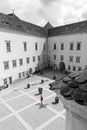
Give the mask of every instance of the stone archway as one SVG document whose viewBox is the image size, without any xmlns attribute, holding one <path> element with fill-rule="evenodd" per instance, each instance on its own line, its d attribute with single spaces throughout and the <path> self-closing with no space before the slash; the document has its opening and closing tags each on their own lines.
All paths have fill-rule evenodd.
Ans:
<svg viewBox="0 0 87 130">
<path fill-rule="evenodd" d="M 61 72 L 65 70 L 65 63 L 64 62 L 60 62 L 59 65 L 59 71 Z"/>
</svg>

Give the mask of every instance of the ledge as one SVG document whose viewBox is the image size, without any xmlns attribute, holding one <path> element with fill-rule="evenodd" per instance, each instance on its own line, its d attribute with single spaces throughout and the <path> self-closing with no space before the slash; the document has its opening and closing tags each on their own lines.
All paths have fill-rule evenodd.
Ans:
<svg viewBox="0 0 87 130">
<path fill-rule="evenodd" d="M 80 119 L 78 120 L 83 120 L 87 121 L 87 106 L 83 106 L 78 104 L 73 100 L 68 100 L 64 98 L 60 93 L 59 96 L 60 99 L 63 103 L 64 107 L 66 110 L 71 112 L 71 113 L 74 117 Z"/>
</svg>

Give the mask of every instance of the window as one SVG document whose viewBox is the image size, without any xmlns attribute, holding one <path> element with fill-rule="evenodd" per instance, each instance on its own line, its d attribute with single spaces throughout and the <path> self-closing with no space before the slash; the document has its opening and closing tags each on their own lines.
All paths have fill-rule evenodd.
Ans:
<svg viewBox="0 0 87 130">
<path fill-rule="evenodd" d="M 73 62 L 73 56 L 70 56 L 69 59 L 70 62 Z"/>
<path fill-rule="evenodd" d="M 6 48 L 7 52 L 11 52 L 11 50 L 10 41 L 6 41 Z"/>
<path fill-rule="evenodd" d="M 9 77 L 9 83 L 12 84 L 12 77 Z"/>
<path fill-rule="evenodd" d="M 64 50 L 64 44 L 61 44 L 61 50 Z"/>
<path fill-rule="evenodd" d="M 53 59 L 56 60 L 56 55 L 53 55 Z"/>
<path fill-rule="evenodd" d="M 81 42 L 77 42 L 77 50 L 81 50 Z"/>
<path fill-rule="evenodd" d="M 71 67 L 72 66 L 68 65 L 68 70 L 71 70 Z"/>
<path fill-rule="evenodd" d="M 25 75 L 25 72 L 22 72 L 24 78 Z"/>
<path fill-rule="evenodd" d="M 5 79 L 3 79 L 4 84 L 7 84 L 7 78 Z"/>
<path fill-rule="evenodd" d="M 12 61 L 13 65 L 13 67 L 14 69 L 17 65 L 16 60 L 14 60 Z"/>
<path fill-rule="evenodd" d="M 26 59 L 26 63 L 29 64 L 30 62 L 30 60 L 28 56 Z"/>
<path fill-rule="evenodd" d="M 44 45 L 44 51 L 45 49 L 45 43 Z"/>
<path fill-rule="evenodd" d="M 24 51 L 27 51 L 27 43 L 26 42 L 22 43 L 24 44 Z"/>
<path fill-rule="evenodd" d="M 19 59 L 19 65 L 22 66 L 23 64 L 23 59 Z"/>
<path fill-rule="evenodd" d="M 84 69 L 87 69 L 87 65 L 85 65 Z"/>
<path fill-rule="evenodd" d="M 56 50 L 56 43 L 54 43 L 54 50 Z"/>
<path fill-rule="evenodd" d="M 64 60 L 64 56 L 62 55 L 60 55 L 60 61 L 63 61 Z"/>
<path fill-rule="evenodd" d="M 37 43 L 35 43 L 35 50 L 39 49 L 37 47 Z"/>
<path fill-rule="evenodd" d="M 80 56 L 77 56 L 76 59 L 76 63 L 80 63 Z"/>
<path fill-rule="evenodd" d="M 80 63 L 80 57 L 78 55 L 76 58 L 76 63 Z"/>
<path fill-rule="evenodd" d="M 76 69 L 76 66 L 73 66 L 73 71 L 77 70 Z"/>
<path fill-rule="evenodd" d="M 38 56 L 38 61 L 40 61 L 40 56 Z"/>
<path fill-rule="evenodd" d="M 21 73 L 17 74 L 19 75 L 19 78 L 21 78 Z"/>
<path fill-rule="evenodd" d="M 5 70 L 9 69 L 9 61 L 5 61 L 4 64 L 4 68 Z"/>
<path fill-rule="evenodd" d="M 33 62 L 35 62 L 35 56 L 33 56 Z"/>
<path fill-rule="evenodd" d="M 45 55 L 43 55 L 43 62 L 45 62 Z"/>
<path fill-rule="evenodd" d="M 78 67 L 78 71 L 81 71 L 81 67 Z"/>
<path fill-rule="evenodd" d="M 70 43 L 70 50 L 73 50 L 73 43 Z"/>
</svg>

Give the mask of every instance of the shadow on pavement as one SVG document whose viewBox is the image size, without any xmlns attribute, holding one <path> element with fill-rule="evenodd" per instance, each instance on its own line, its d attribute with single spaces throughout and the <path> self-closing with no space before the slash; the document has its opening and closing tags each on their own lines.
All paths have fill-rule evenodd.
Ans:
<svg viewBox="0 0 87 130">
<path fill-rule="evenodd" d="M 44 108 L 46 108 L 48 104 L 41 104 L 40 102 L 39 109 Z"/>
<path fill-rule="evenodd" d="M 48 104 L 45 104 L 38 103 L 34 104 L 39 106 L 39 109 L 44 108 L 46 108 Z"/>
</svg>

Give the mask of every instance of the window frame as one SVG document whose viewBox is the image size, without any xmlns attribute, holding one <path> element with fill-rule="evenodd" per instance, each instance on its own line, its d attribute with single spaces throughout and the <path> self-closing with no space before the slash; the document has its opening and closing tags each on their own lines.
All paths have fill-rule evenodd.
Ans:
<svg viewBox="0 0 87 130">
<path fill-rule="evenodd" d="M 30 62 L 30 57 L 26 57 L 26 63 L 29 64 Z"/>
<path fill-rule="evenodd" d="M 22 76 L 21 71 L 19 74 L 18 72 L 19 78 L 23 77 Z"/>
<path fill-rule="evenodd" d="M 73 66 L 73 71 L 76 71 L 76 66 Z"/>
<path fill-rule="evenodd" d="M 71 70 L 71 67 L 72 66 L 68 65 L 68 70 Z"/>
<path fill-rule="evenodd" d="M 69 62 L 73 62 L 74 57 L 73 56 L 69 56 Z"/>
<path fill-rule="evenodd" d="M 3 62 L 4 64 L 4 70 L 8 70 L 9 68 L 9 61 L 5 61 Z"/>
<path fill-rule="evenodd" d="M 81 57 L 80 56 L 76 56 L 76 63 L 80 63 L 80 59 Z"/>
<path fill-rule="evenodd" d="M 77 42 L 77 49 L 75 50 L 79 50 L 77 51 L 81 50 L 81 42 Z M 78 47 L 78 45 L 79 45 L 79 46 Z"/>
<path fill-rule="evenodd" d="M 38 43 L 36 41 L 35 46 L 35 51 L 39 50 L 38 49 Z"/>
<path fill-rule="evenodd" d="M 40 54 L 38 57 L 38 62 L 40 62 Z"/>
<path fill-rule="evenodd" d="M 44 45 L 44 51 L 46 47 L 46 46 L 45 42 Z"/>
<path fill-rule="evenodd" d="M 3 79 L 4 86 L 6 83 L 7 85 L 7 78 Z"/>
<path fill-rule="evenodd" d="M 20 58 L 19 61 L 19 65 L 22 66 L 23 66 L 23 58 Z"/>
<path fill-rule="evenodd" d="M 70 42 L 70 50 L 73 50 L 74 48 L 74 43 L 72 42 Z"/>
<path fill-rule="evenodd" d="M 17 60 L 12 60 L 13 68 L 17 67 Z"/>
<path fill-rule="evenodd" d="M 45 62 L 45 55 L 43 55 L 43 62 Z"/>
<path fill-rule="evenodd" d="M 64 61 L 64 55 L 60 55 L 60 61 Z"/>
<path fill-rule="evenodd" d="M 11 52 L 11 41 L 5 41 L 6 43 L 6 52 Z"/>
<path fill-rule="evenodd" d="M 25 77 L 25 71 L 22 72 L 23 77 Z"/>
<path fill-rule="evenodd" d="M 78 71 L 81 71 L 82 68 L 80 67 L 78 67 Z"/>
<path fill-rule="evenodd" d="M 27 51 L 27 42 L 23 42 L 24 47 L 24 51 Z"/>
<path fill-rule="evenodd" d="M 57 55 L 55 54 L 54 53 L 53 58 L 54 61 L 57 60 Z"/>
<path fill-rule="evenodd" d="M 64 50 L 64 43 L 61 43 L 61 50 Z"/>
<path fill-rule="evenodd" d="M 54 50 L 56 50 L 56 43 L 54 43 Z"/>
<path fill-rule="evenodd" d="M 35 62 L 35 56 L 33 56 L 33 62 Z"/>
</svg>

